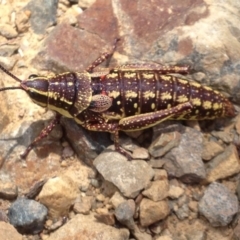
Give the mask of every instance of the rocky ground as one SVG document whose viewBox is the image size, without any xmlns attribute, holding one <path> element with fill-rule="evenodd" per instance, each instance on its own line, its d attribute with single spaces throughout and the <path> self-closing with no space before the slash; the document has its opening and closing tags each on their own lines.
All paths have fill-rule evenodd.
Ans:
<svg viewBox="0 0 240 240">
<path fill-rule="evenodd" d="M 240 227 L 238 216 L 240 191 L 239 174 L 240 170 L 238 145 L 240 145 L 240 116 L 230 119 L 200 122 L 186 121 L 168 121 L 147 130 L 121 135 L 121 145 L 132 154 L 134 161 L 128 161 L 124 156 L 114 152 L 110 134 L 86 131 L 67 118 L 62 118 L 60 125 L 23 160 L 19 157 L 26 147 L 52 119 L 54 113 L 34 104 L 25 92 L 19 90 L 0 92 L 0 235 L 3 240 L 16 239 L 43 240 L 88 239 L 191 240 L 240 239 Z M 234 103 L 237 111 L 240 100 L 240 20 L 239 16 L 240 4 L 236 1 L 198 0 L 157 1 L 97 0 L 49 0 L 15 1 L 0 0 L 0 64 L 20 79 L 27 79 L 30 74 L 50 75 L 67 71 L 84 71 L 102 52 L 111 50 L 115 38 L 120 38 L 117 48 L 110 62 L 110 67 L 129 63 L 188 64 L 192 70 L 185 78 L 202 83 L 220 91 Z M 18 86 L 18 82 L 1 72 L 0 87 Z"/>
</svg>

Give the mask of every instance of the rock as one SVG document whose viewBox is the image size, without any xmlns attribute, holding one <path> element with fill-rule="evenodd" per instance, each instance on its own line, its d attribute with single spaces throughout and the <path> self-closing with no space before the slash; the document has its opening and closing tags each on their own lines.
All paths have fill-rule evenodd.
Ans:
<svg viewBox="0 0 240 240">
<path fill-rule="evenodd" d="M 209 182 L 213 182 L 219 179 L 223 179 L 233 175 L 237 173 L 239 173 L 240 169 L 239 158 L 235 145 L 231 145 L 226 148 L 224 152 L 220 154 L 206 164 L 207 172 L 207 181 Z"/>
<path fill-rule="evenodd" d="M 12 200 L 16 198 L 18 194 L 18 187 L 11 181 L 1 180 L 0 183 L 0 198 L 5 199 Z"/>
<path fill-rule="evenodd" d="M 6 240 L 23 240 L 23 239 L 22 235 L 17 232 L 17 231 L 11 224 L 0 221 L 0 233 L 1 239 Z"/>
<path fill-rule="evenodd" d="M 127 200 L 128 199 L 123 196 L 122 195 L 120 192 L 116 191 L 112 197 L 111 197 L 110 201 L 115 209 L 116 209 L 118 205 L 119 205 Z"/>
<path fill-rule="evenodd" d="M 10 57 L 17 52 L 17 51 L 19 47 L 18 45 L 14 44 L 3 44 L 5 45 L 1 45 L 0 48 L 0 56 L 3 57 Z"/>
<path fill-rule="evenodd" d="M 29 200 L 24 198 L 20 198 L 13 202 L 9 209 L 8 215 L 9 219 L 9 222 L 17 228 L 19 232 L 23 233 L 34 234 L 41 232 L 43 229 L 44 223 L 46 219 L 48 211 L 46 207 L 43 205 L 33 200 Z"/>
<path fill-rule="evenodd" d="M 185 175 L 193 175 L 200 180 L 205 178 L 206 174 L 204 166 L 201 157 L 202 153 L 202 149 L 203 135 L 197 130 L 186 127 L 185 131 L 182 135 L 181 140 L 179 145 L 171 150 L 166 154 L 164 158 L 168 159 L 171 163 L 167 162 L 164 166 L 168 173 L 168 174 L 173 175 L 177 177 L 181 177 Z M 170 169 L 169 164 L 172 164 L 172 167 Z"/>
<path fill-rule="evenodd" d="M 214 141 L 204 141 L 202 156 L 203 160 L 207 161 L 212 159 L 212 158 L 216 156 L 224 151 L 224 149 L 221 145 Z"/>
<path fill-rule="evenodd" d="M 5 211 L 4 210 L 0 210 L 0 223 L 1 221 L 8 222 L 9 222 L 8 217 Z"/>
<path fill-rule="evenodd" d="M 81 159 L 85 162 L 90 166 L 92 166 L 92 160 L 97 157 L 98 154 L 105 149 L 105 147 L 111 144 L 111 142 L 107 133 L 103 133 L 88 131 L 79 126 L 76 122 L 70 119 L 65 118 L 61 118 L 61 123 L 66 130 L 66 136 L 71 145 L 78 156 Z"/>
<path fill-rule="evenodd" d="M 124 240 L 129 238 L 129 232 L 128 230 L 123 228 L 119 229 L 97 222 L 96 221 L 93 215 L 89 215 L 87 216 L 79 214 L 78 214 L 63 226 L 54 232 L 50 234 L 50 237 L 46 239 L 49 240 L 53 240 L 78 239 L 81 235 L 81 240 L 85 240 L 89 239 L 94 240 L 105 240 L 109 239 L 120 240 Z"/>
<path fill-rule="evenodd" d="M 77 199 L 76 200 L 74 204 L 73 209 L 75 213 L 85 214 L 85 215 L 89 214 L 91 209 L 92 203 L 94 200 L 95 199 L 91 196 L 86 196 L 84 197 L 80 197 Z"/>
<path fill-rule="evenodd" d="M 114 226 L 116 223 L 115 218 L 113 213 L 97 213 L 99 214 L 95 214 L 94 216 L 98 221 L 99 222 L 103 223 L 107 225 Z"/>
<path fill-rule="evenodd" d="M 166 160 L 162 159 L 152 159 L 148 162 L 149 164 L 152 168 L 163 168 L 161 167 L 165 164 Z"/>
<path fill-rule="evenodd" d="M 223 185 L 219 183 L 216 182 L 212 182 L 205 191 L 204 195 L 200 201 L 199 204 L 199 212 L 205 216 L 209 221 L 211 225 L 215 227 L 222 226 L 227 226 L 232 220 L 234 216 L 238 211 L 238 202 L 237 197 L 233 194 Z"/>
<path fill-rule="evenodd" d="M 134 230 L 134 225 L 135 225 L 133 217 L 135 212 L 135 207 L 136 209 L 135 202 L 131 199 L 130 199 L 118 205 L 116 209 L 115 210 L 115 215 L 118 221 L 124 225 L 128 227 L 128 229 Z"/>
<path fill-rule="evenodd" d="M 198 211 L 198 202 L 196 201 L 190 201 L 188 205 L 190 210 L 197 213 Z"/>
<path fill-rule="evenodd" d="M 184 190 L 180 187 L 172 185 L 171 184 L 168 192 L 168 197 L 170 197 L 172 199 L 178 199 L 184 192 Z"/>
<path fill-rule="evenodd" d="M 159 180 L 167 180 L 168 178 L 168 176 L 166 170 L 162 169 L 154 169 L 155 174 L 154 177 L 154 181 Z"/>
<path fill-rule="evenodd" d="M 165 235 L 167 236 L 161 236 L 156 238 L 156 240 L 173 240 L 173 238 L 169 236 Z"/>
<path fill-rule="evenodd" d="M 139 160 L 131 161 L 127 161 L 124 156 L 116 152 L 104 152 L 95 159 L 93 163 L 96 168 L 104 178 L 106 180 L 113 183 L 120 191 L 123 195 L 127 197 L 132 198 L 136 197 L 141 190 L 145 188 L 153 177 L 154 173 L 151 167 L 144 161 Z"/>
<path fill-rule="evenodd" d="M 30 21 L 31 27 L 35 33 L 40 34 L 44 34 L 47 28 L 48 27 L 56 23 L 56 16 L 58 0 L 52 0 L 48 1 L 40 0 L 31 0 L 23 10 L 27 10 L 31 12 Z"/>
<path fill-rule="evenodd" d="M 147 159 L 149 158 L 149 154 L 147 150 L 144 148 L 137 148 L 133 150 L 132 157 L 134 159 Z"/>
<path fill-rule="evenodd" d="M 160 157 L 164 155 L 171 149 L 177 146 L 178 146 L 179 142 L 180 142 L 181 134 L 178 132 L 170 132 L 168 133 L 164 133 L 162 134 L 152 142 L 148 150 L 149 150 L 150 154 L 155 158 Z"/>
<path fill-rule="evenodd" d="M 16 63 L 17 62 L 16 59 L 9 57 L 4 57 L 0 56 L 0 64 L 4 66 L 7 70 L 11 71 Z"/>
<path fill-rule="evenodd" d="M 143 194 L 143 195 L 152 200 L 157 202 L 158 201 L 162 200 L 168 196 L 169 186 L 168 180 L 166 179 L 162 179 L 164 180 L 159 180 L 153 181 L 149 187 L 141 193 Z"/>
<path fill-rule="evenodd" d="M 1 35 L 7 38 L 8 39 L 9 39 L 17 37 L 18 33 L 17 32 L 11 25 L 5 24 L 0 24 L 0 35 Z"/>
<path fill-rule="evenodd" d="M 223 142 L 228 143 L 232 143 L 233 141 L 233 137 L 234 137 L 233 133 L 231 133 L 227 131 L 212 131 L 211 134 L 215 137 L 222 140 Z"/>
<path fill-rule="evenodd" d="M 155 202 L 146 198 L 143 198 L 140 204 L 140 222 L 143 227 L 146 227 L 158 221 L 163 219 L 167 216 L 168 216 L 170 210 L 168 205 L 167 201 L 161 201 Z"/>
<path fill-rule="evenodd" d="M 69 209 L 73 204 L 76 199 L 79 192 L 78 188 L 75 182 L 70 178 L 66 176 L 63 175 L 58 177 L 50 179 L 46 182 L 41 191 L 38 197 L 39 201 L 46 206 L 49 210 L 49 215 L 53 218 L 58 218 L 58 217 L 66 215 L 69 210 Z"/>
<path fill-rule="evenodd" d="M 183 219 L 188 218 L 189 214 L 189 208 L 187 204 L 186 203 L 184 204 L 179 208 L 178 208 L 175 212 L 177 216 L 180 220 L 185 220 Z"/>
<path fill-rule="evenodd" d="M 83 8 L 84 9 L 88 8 L 97 0 L 79 0 L 78 3 L 79 7 Z"/>
<path fill-rule="evenodd" d="M 27 31 L 29 27 L 30 26 L 28 22 L 31 15 L 31 11 L 25 10 L 27 11 L 21 11 L 17 12 L 16 17 L 16 22 L 15 20 L 17 28 L 17 29 L 19 33 L 22 33 Z"/>
</svg>

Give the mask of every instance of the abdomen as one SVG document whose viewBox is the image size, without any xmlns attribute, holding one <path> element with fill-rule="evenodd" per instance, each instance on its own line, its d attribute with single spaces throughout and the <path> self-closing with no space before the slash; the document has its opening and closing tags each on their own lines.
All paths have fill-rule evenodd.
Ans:
<svg viewBox="0 0 240 240">
<path fill-rule="evenodd" d="M 171 75 L 166 75 L 160 74 L 151 70 L 152 71 L 137 71 L 133 72 L 121 71 L 116 71 L 108 75 L 101 81 L 102 91 L 113 99 L 113 105 L 107 110 L 116 113 L 124 117 L 145 113 L 152 112 L 173 107 L 184 102 L 191 102 L 193 106 L 192 112 L 174 117 L 174 119 L 210 119 L 222 117 L 231 117 L 235 115 L 233 106 L 229 100 L 220 93 L 208 87 L 199 84 L 195 82 L 190 82 Z"/>
</svg>

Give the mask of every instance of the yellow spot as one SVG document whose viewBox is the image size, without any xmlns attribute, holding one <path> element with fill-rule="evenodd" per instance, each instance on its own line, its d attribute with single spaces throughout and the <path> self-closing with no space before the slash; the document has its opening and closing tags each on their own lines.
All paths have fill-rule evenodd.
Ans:
<svg viewBox="0 0 240 240">
<path fill-rule="evenodd" d="M 221 109 L 222 108 L 222 104 L 220 103 L 214 103 L 213 105 L 213 109 L 216 110 Z"/>
<path fill-rule="evenodd" d="M 195 98 L 190 101 L 194 104 L 192 105 L 199 106 L 201 105 L 201 101 L 200 98 Z"/>
<path fill-rule="evenodd" d="M 172 99 L 172 95 L 168 92 L 164 92 L 166 93 L 162 93 L 160 98 L 162 99 L 160 100 L 167 100 Z"/>
<path fill-rule="evenodd" d="M 134 73 L 126 73 L 125 72 L 124 77 L 128 79 L 133 78 L 137 75 Z"/>
<path fill-rule="evenodd" d="M 188 84 L 190 82 L 187 81 L 182 79 L 178 79 L 178 82 L 182 84 Z"/>
<path fill-rule="evenodd" d="M 136 92 L 129 90 L 127 92 L 126 90 L 125 97 L 128 98 L 136 98 L 138 94 Z"/>
<path fill-rule="evenodd" d="M 73 82 L 68 82 L 67 84 L 68 86 L 72 86 L 73 84 Z"/>
<path fill-rule="evenodd" d="M 171 78 L 171 76 L 165 75 L 161 75 L 161 78 L 164 80 L 169 81 Z"/>
<path fill-rule="evenodd" d="M 120 92 L 118 91 L 111 91 L 108 95 L 108 96 L 113 98 L 116 99 L 120 94 Z"/>
<path fill-rule="evenodd" d="M 144 96 L 143 97 L 147 99 L 150 98 L 154 98 L 155 97 L 155 93 L 151 91 L 146 91 L 145 93 L 144 91 Z"/>
<path fill-rule="evenodd" d="M 154 110 L 155 108 L 155 103 L 152 103 L 151 105 L 151 109 Z"/>
<path fill-rule="evenodd" d="M 190 86 L 194 86 L 198 88 L 202 87 L 202 85 L 199 85 L 201 84 L 194 82 L 189 83 L 192 85 Z"/>
<path fill-rule="evenodd" d="M 212 102 L 210 101 L 204 101 L 203 104 L 202 104 L 205 109 L 211 109 L 212 107 Z"/>
<path fill-rule="evenodd" d="M 203 86 L 204 89 L 209 91 L 213 91 L 212 90 L 211 88 L 207 86 Z"/>
<path fill-rule="evenodd" d="M 186 95 L 181 95 L 180 97 L 179 95 L 176 101 L 180 103 L 183 103 L 188 101 L 188 99 Z"/>
<path fill-rule="evenodd" d="M 197 110 L 196 109 L 195 114 L 199 114 L 199 110 Z"/>
<path fill-rule="evenodd" d="M 150 73 L 152 74 L 148 73 L 144 73 L 143 76 L 143 78 L 148 79 L 153 79 L 154 78 L 154 74 Z"/>
<path fill-rule="evenodd" d="M 117 101 L 117 105 L 120 105 L 121 103 L 121 101 Z"/>
<path fill-rule="evenodd" d="M 117 78 L 118 76 L 118 74 L 116 73 L 110 73 L 112 74 L 108 74 L 107 77 L 110 78 Z"/>
<path fill-rule="evenodd" d="M 134 103 L 134 107 L 135 109 L 139 106 L 138 105 L 137 103 Z"/>
<path fill-rule="evenodd" d="M 171 108 L 171 104 L 168 104 L 167 107 L 167 109 L 170 109 Z"/>
</svg>

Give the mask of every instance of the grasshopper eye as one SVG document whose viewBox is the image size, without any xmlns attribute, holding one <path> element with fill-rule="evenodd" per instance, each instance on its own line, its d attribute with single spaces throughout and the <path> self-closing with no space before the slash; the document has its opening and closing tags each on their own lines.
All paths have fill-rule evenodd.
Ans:
<svg viewBox="0 0 240 240">
<path fill-rule="evenodd" d="M 39 76 L 35 74 L 31 74 L 28 78 L 29 79 L 31 79 L 39 77 Z"/>
</svg>

